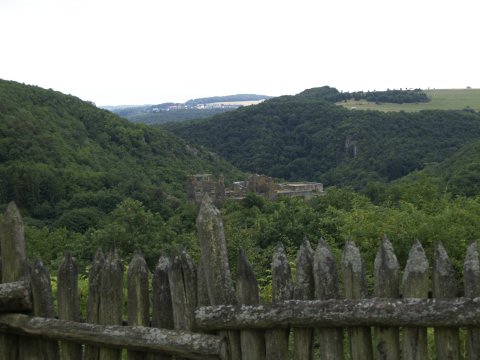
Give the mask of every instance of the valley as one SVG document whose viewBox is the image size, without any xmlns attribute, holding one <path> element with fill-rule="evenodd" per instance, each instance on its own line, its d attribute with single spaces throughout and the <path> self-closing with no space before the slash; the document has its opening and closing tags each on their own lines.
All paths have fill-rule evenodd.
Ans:
<svg viewBox="0 0 480 360">
<path fill-rule="evenodd" d="M 148 266 L 154 266 L 160 254 L 186 247 L 197 261 L 198 245 L 195 222 L 199 207 L 187 201 L 187 175 L 211 173 L 216 179 L 223 175 L 225 187 L 244 186 L 246 190 L 239 199 L 227 199 L 219 205 L 224 223 L 229 258 L 235 272 L 235 257 L 239 248 L 243 248 L 258 273 L 262 296 L 269 297 L 268 264 L 278 241 L 285 243 L 287 254 L 293 262 L 296 249 L 305 237 L 315 241 L 321 237 L 329 244 L 338 259 L 346 239 L 354 240 L 368 263 L 372 264 L 378 244 L 384 233 L 388 235 L 403 267 L 414 239 L 420 239 L 430 257 L 435 243 L 441 241 L 454 261 L 455 270 L 461 271 L 462 258 L 468 243 L 477 238 L 480 218 L 478 147 L 480 132 L 480 115 L 474 110 L 426 110 L 414 112 L 353 111 L 334 104 L 340 92 L 333 88 L 310 89 L 302 94 L 271 99 L 210 118 L 158 127 L 132 123 L 80 99 L 53 91 L 0 80 L 0 201 L 2 208 L 14 199 L 24 217 L 29 257 L 42 259 L 49 268 L 56 269 L 67 249 L 75 256 L 81 269 L 85 269 L 97 248 L 109 249 L 115 247 L 121 259 L 128 262 L 136 251 L 144 252 Z M 281 187 L 274 201 L 260 192 L 268 181 L 254 180 L 258 190 L 250 191 L 245 181 L 253 173 L 265 174 L 274 183 L 324 183 L 324 195 L 307 198 L 281 196 Z"/>
</svg>

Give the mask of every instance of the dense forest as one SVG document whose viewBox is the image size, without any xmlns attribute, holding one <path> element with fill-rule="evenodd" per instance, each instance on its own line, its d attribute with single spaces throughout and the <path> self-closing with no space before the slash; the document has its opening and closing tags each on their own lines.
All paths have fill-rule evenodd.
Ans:
<svg viewBox="0 0 480 360">
<path fill-rule="evenodd" d="M 321 181 L 327 186 L 338 185 L 349 185 L 359 190 L 372 181 L 392 181 L 435 162 L 440 162 L 480 136 L 480 114 L 472 111 L 423 111 L 415 113 L 397 112 L 359 111 L 346 109 L 333 103 L 336 90 L 331 88 L 320 88 L 321 91 L 306 91 L 296 96 L 287 96 L 271 99 L 259 105 L 216 116 L 210 119 L 178 124 L 166 124 L 165 128 L 182 137 L 187 141 L 201 145 L 217 153 L 244 171 L 263 173 L 274 177 L 295 180 Z"/>
<path fill-rule="evenodd" d="M 221 209 L 233 272 L 238 247 L 244 248 L 258 275 L 263 297 L 268 299 L 270 286 L 269 262 L 277 242 L 284 242 L 293 264 L 296 248 L 306 236 L 313 244 L 322 236 L 339 257 L 346 239 L 355 239 L 370 267 L 381 237 L 386 234 L 393 243 L 400 261 L 404 266 L 409 248 L 415 239 L 420 240 L 430 256 L 435 242 L 442 241 L 450 254 L 459 273 L 467 244 L 478 237 L 480 215 L 479 116 L 473 111 L 430 111 L 417 114 L 350 111 L 336 106 L 329 100 L 303 96 L 277 98 L 255 106 L 172 129 L 187 138 L 187 128 L 195 142 L 207 145 L 246 170 L 256 171 L 288 179 L 321 180 L 327 183 L 326 194 L 306 200 L 299 198 L 285 198 L 272 202 L 250 193 L 241 201 L 228 200 Z M 83 270 L 98 246 L 106 250 L 114 246 L 126 262 L 135 252 L 142 251 L 152 267 L 161 252 L 170 253 L 179 247 L 186 247 L 196 260 L 198 256 L 195 222 L 197 206 L 185 202 L 185 174 L 197 172 L 223 173 L 229 181 L 245 175 L 212 152 L 193 146 L 158 128 L 133 124 L 74 97 L 12 82 L 0 81 L 0 197 L 3 209 L 10 200 L 16 200 L 24 216 L 28 251 L 32 259 L 41 258 L 54 273 L 65 250 L 72 251 Z"/>
<path fill-rule="evenodd" d="M 114 217 L 127 216 L 146 216 L 143 220 L 149 223 L 150 231 L 158 233 L 148 240 L 145 233 L 140 236 L 151 244 L 155 239 L 165 242 L 172 242 L 171 238 L 179 226 L 178 232 L 183 231 L 182 225 L 172 225 L 175 221 L 182 223 L 182 217 L 194 215 L 186 202 L 185 175 L 200 172 L 210 172 L 214 174 L 224 174 L 228 181 L 242 177 L 240 172 L 214 154 L 190 145 L 161 129 L 135 124 L 72 96 L 67 96 L 57 92 L 0 80 L 0 204 L 4 207 L 10 201 L 14 200 L 20 208 L 27 223 L 37 228 L 64 229 L 67 237 L 87 233 L 89 229 L 100 229 L 112 226 L 115 222 Z"/>
<path fill-rule="evenodd" d="M 362 100 L 378 103 L 393 103 L 397 104 L 410 103 L 426 102 L 430 101 L 426 93 L 420 89 L 406 89 L 379 91 L 371 91 L 341 92 L 335 88 L 327 86 L 323 86 L 323 87 L 308 89 L 298 94 L 297 97 L 314 100 L 323 100 L 331 102 L 339 102 L 353 99 L 357 101 Z"/>
</svg>

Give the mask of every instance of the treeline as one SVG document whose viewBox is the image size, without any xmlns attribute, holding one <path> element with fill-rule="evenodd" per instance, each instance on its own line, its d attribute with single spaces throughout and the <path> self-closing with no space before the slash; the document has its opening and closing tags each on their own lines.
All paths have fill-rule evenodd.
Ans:
<svg viewBox="0 0 480 360">
<path fill-rule="evenodd" d="M 296 250 L 305 237 L 315 244 L 321 236 L 325 239 L 339 259 L 346 240 L 354 240 L 360 249 L 367 265 L 372 267 L 381 238 L 386 235 L 392 242 L 401 265 L 405 265 L 409 250 L 416 239 L 422 243 L 430 259 L 432 259 L 435 243 L 442 242 L 451 257 L 458 275 L 461 274 L 463 261 L 468 244 L 478 238 L 478 221 L 480 221 L 480 198 L 453 197 L 446 193 L 427 177 L 420 177 L 415 184 L 398 184 L 380 189 L 383 201 L 374 200 L 365 193 L 359 193 L 346 189 L 330 188 L 325 196 L 316 197 L 306 201 L 302 199 L 294 198 L 285 199 L 274 203 L 256 198 L 252 195 L 242 203 L 230 203 L 223 211 L 227 238 L 231 248 L 231 262 L 234 263 L 234 248 L 244 247 L 257 273 L 264 275 L 259 279 L 265 287 L 269 286 L 268 264 L 277 242 L 281 241 L 287 248 L 293 263 Z"/>
<path fill-rule="evenodd" d="M 334 88 L 327 86 L 309 89 L 307 89 L 296 96 L 314 100 L 322 100 L 332 102 L 339 102 L 353 99 L 357 101 L 364 100 L 377 103 L 395 103 L 399 104 L 406 103 L 411 103 L 426 102 L 430 101 L 425 92 L 420 89 L 397 89 L 382 91 L 373 91 L 341 92 Z"/>
<path fill-rule="evenodd" d="M 316 99 L 308 92 L 295 96 L 286 96 L 272 99 L 258 105 L 219 115 L 210 119 L 174 124 L 166 124 L 164 127 L 188 141 L 201 145 L 217 153 L 242 170 L 290 180 L 321 181 L 327 186 L 346 184 L 360 190 L 370 181 L 388 182 L 397 179 L 434 162 L 440 162 L 452 155 L 463 146 L 478 139 L 480 135 L 480 113 L 468 111 L 422 111 L 418 113 L 365 111 L 352 111 L 325 101 Z M 325 97 L 334 92 L 330 89 L 322 89 Z"/>
<path fill-rule="evenodd" d="M 431 100 L 428 97 L 425 92 L 420 89 L 416 89 L 412 90 L 392 90 L 382 91 L 362 92 L 364 91 L 348 93 L 343 93 L 344 97 L 343 100 L 353 99 L 357 101 L 362 100 L 378 103 L 395 103 L 399 104 L 406 103 L 412 103 L 427 102 Z"/>
<path fill-rule="evenodd" d="M 306 200 L 299 198 L 285 198 L 272 202 L 251 193 L 242 201 L 229 201 L 221 208 L 230 260 L 234 272 L 238 248 L 244 249 L 258 276 L 263 295 L 268 297 L 270 286 L 269 264 L 277 243 L 282 242 L 286 247 L 292 263 L 299 245 L 305 237 L 314 243 L 322 236 L 339 258 L 346 240 L 350 239 L 356 242 L 369 266 L 373 264 L 380 240 L 386 234 L 392 242 L 400 262 L 404 266 L 411 246 L 415 240 L 421 241 L 430 257 L 436 243 L 441 241 L 449 253 L 459 274 L 467 245 L 478 238 L 478 223 L 480 219 L 480 199 L 476 197 L 454 197 L 428 176 L 419 175 L 414 182 L 405 182 L 388 185 L 381 183 L 372 183 L 361 193 L 345 188 L 329 188 L 326 194 Z M 172 253 L 180 246 L 186 246 L 197 261 L 199 252 L 195 224 L 197 210 L 193 205 L 181 217 L 175 216 L 167 223 L 161 221 L 159 217 L 143 207 L 138 201 L 127 200 L 118 205 L 108 218 L 108 222 L 83 234 L 57 229 L 27 227 L 28 248 L 31 258 L 41 257 L 47 265 L 57 269 L 65 250 L 72 251 L 82 265 L 86 265 L 91 259 L 91 253 L 99 246 L 105 249 L 115 246 L 121 257 L 127 262 L 136 251 L 144 251 L 150 266 L 154 266 L 161 252 Z M 178 233 L 172 230 L 176 226 L 183 231 Z"/>
</svg>

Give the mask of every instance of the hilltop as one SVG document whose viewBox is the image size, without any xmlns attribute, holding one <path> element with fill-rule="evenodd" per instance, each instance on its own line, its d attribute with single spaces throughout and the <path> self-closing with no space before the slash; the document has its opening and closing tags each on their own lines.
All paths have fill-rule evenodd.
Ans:
<svg viewBox="0 0 480 360">
<path fill-rule="evenodd" d="M 258 105 L 215 116 L 209 119 L 168 125 L 164 127 L 190 142 L 202 145 L 224 157 L 242 170 L 294 181 L 302 180 L 323 182 L 326 186 L 337 185 L 350 185 L 361 189 L 371 181 L 392 181 L 424 167 L 429 163 L 442 161 L 466 144 L 475 140 L 480 136 L 480 114 L 470 109 L 442 111 L 432 110 L 408 113 L 403 112 L 355 111 L 336 105 L 346 95 L 333 88 L 323 87 L 305 91 L 295 96 L 283 96 L 266 101 Z M 405 95 L 391 92 L 385 95 Z"/>
<path fill-rule="evenodd" d="M 464 89 L 441 89 L 423 90 L 429 101 L 397 104 L 385 102 L 380 102 L 352 99 L 336 103 L 349 109 L 354 108 L 358 110 L 398 111 L 403 111 L 410 112 L 426 110 L 461 110 L 468 109 L 480 111 L 480 89 L 475 89 L 468 88 Z"/>
<path fill-rule="evenodd" d="M 46 224 L 82 232 L 97 224 L 124 199 L 129 198 L 140 201 L 148 210 L 157 212 L 167 220 L 186 199 L 185 181 L 188 174 L 195 172 L 223 173 L 228 181 L 239 177 L 239 171 L 213 153 L 189 145 L 184 141 L 161 129 L 132 123 L 108 111 L 96 108 L 93 104 L 53 91 L 0 79 L 0 205 L 14 200 L 28 218 L 39 226 Z"/>
<path fill-rule="evenodd" d="M 149 124 L 160 124 L 169 122 L 184 121 L 194 119 L 201 119 L 210 117 L 214 115 L 233 110 L 243 106 L 247 106 L 259 103 L 272 97 L 266 95 L 246 94 L 235 95 L 208 97 L 188 100 L 186 103 L 180 103 L 168 102 L 155 105 L 131 106 L 108 106 L 103 107 L 133 122 Z"/>
</svg>

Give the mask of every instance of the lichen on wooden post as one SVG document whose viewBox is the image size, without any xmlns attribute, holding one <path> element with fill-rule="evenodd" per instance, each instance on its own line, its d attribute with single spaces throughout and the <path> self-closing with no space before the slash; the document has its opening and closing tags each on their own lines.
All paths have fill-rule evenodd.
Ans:
<svg viewBox="0 0 480 360">
<path fill-rule="evenodd" d="M 100 324 L 99 312 L 100 310 L 100 292 L 101 282 L 100 284 L 101 272 L 105 263 L 105 258 L 101 249 L 98 249 L 91 264 L 88 279 L 88 286 L 87 309 L 86 317 L 87 323 L 96 324 Z M 100 349 L 90 345 L 86 345 L 84 352 L 84 360 L 99 360 L 99 353 Z"/>
<path fill-rule="evenodd" d="M 419 241 L 416 241 L 410 250 L 409 255 L 403 276 L 403 298 L 428 298 L 429 284 L 429 264 L 422 246 Z M 405 359 L 418 360 L 428 359 L 427 328 L 409 328 L 403 329 L 403 355 Z"/>
<path fill-rule="evenodd" d="M 152 301 L 152 326 L 154 327 L 166 329 L 173 329 L 174 325 L 172 303 L 169 281 L 168 275 L 171 266 L 168 258 L 165 254 L 161 254 L 154 272 L 152 276 L 152 286 L 153 290 Z M 168 360 L 172 358 L 170 355 L 158 354 L 149 354 L 148 359 L 151 360 Z"/>
<path fill-rule="evenodd" d="M 112 250 L 107 256 L 100 275 L 100 286 L 99 293 L 100 297 L 99 316 L 99 323 L 103 325 L 122 325 L 123 301 L 123 266 L 116 252 Z M 101 348 L 99 358 L 101 360 L 119 360 L 121 357 L 121 350 Z"/>
<path fill-rule="evenodd" d="M 149 270 L 143 256 L 139 254 L 135 254 L 129 265 L 127 273 L 127 318 L 129 326 L 149 326 L 150 322 L 149 278 Z M 147 358 L 147 354 L 143 352 L 128 351 L 127 356 L 127 360 L 142 360 Z"/>
<path fill-rule="evenodd" d="M 380 298 L 398 298 L 400 281 L 399 276 L 399 264 L 392 245 L 386 236 L 384 236 L 381 243 L 374 262 L 374 296 Z M 375 327 L 375 341 L 376 359 L 381 360 L 400 360 L 399 328 L 394 327 Z"/>
<path fill-rule="evenodd" d="M 196 222 L 202 260 L 204 267 L 204 273 L 211 305 L 232 304 L 236 304 L 235 293 L 233 287 L 228 259 L 227 249 L 223 224 L 219 211 L 213 204 L 208 194 L 205 194 L 202 201 Z M 233 360 L 241 360 L 241 355 L 240 340 L 238 331 L 228 331 L 223 333 L 227 338 L 228 342 L 229 358 Z"/>
<path fill-rule="evenodd" d="M 315 299 L 322 300 L 339 299 L 338 278 L 337 265 L 335 259 L 323 238 L 321 238 L 318 243 L 313 259 L 313 273 L 315 288 Z M 320 358 L 327 360 L 344 360 L 343 337 L 343 330 L 340 328 L 318 328 L 319 335 L 320 353 Z"/>
<path fill-rule="evenodd" d="M 223 224 L 219 210 L 213 205 L 209 196 L 205 194 L 197 219 L 197 227 L 202 260 L 205 267 L 205 276 L 211 305 L 230 304 L 235 304 L 236 302 L 228 259 L 227 249 Z"/>
<path fill-rule="evenodd" d="M 28 264 L 26 254 L 26 250 L 24 234 L 24 225 L 19 210 L 14 202 L 10 202 L 7 207 L 0 225 L 0 253 L 2 257 L 1 265 L 2 283 L 14 282 L 20 280 L 28 275 Z M 16 359 L 19 355 L 18 336 L 12 335 L 0 335 L 0 359 Z"/>
<path fill-rule="evenodd" d="M 363 260 L 358 249 L 352 241 L 347 241 L 344 250 L 342 258 L 343 282 L 346 299 L 358 299 L 367 298 L 367 289 L 365 272 Z M 349 327 L 350 347 L 351 360 L 369 360 L 373 359 L 373 355 L 371 335 L 371 331 L 370 327 Z"/>
<path fill-rule="evenodd" d="M 169 273 L 169 283 L 172 301 L 174 326 L 175 330 L 193 330 L 195 322 L 194 319 L 194 314 L 197 302 L 196 293 L 196 270 L 189 256 L 183 249 L 180 254 L 174 256 L 171 263 L 171 267 Z"/>
<path fill-rule="evenodd" d="M 14 202 L 10 202 L 4 214 L 2 222 L 0 225 L 0 243 L 2 259 L 2 283 L 13 282 L 19 280 L 28 275 L 28 263 L 26 255 L 26 248 L 24 234 L 24 225 L 19 211 Z"/>
<path fill-rule="evenodd" d="M 271 271 L 272 269 L 272 299 L 273 303 L 291 300 L 293 296 L 293 283 L 290 265 L 283 246 L 280 242 L 272 258 Z M 290 331 L 290 329 L 270 329 L 265 332 L 266 346 L 266 360 L 288 360 L 288 346 Z"/>
<path fill-rule="evenodd" d="M 32 292 L 33 306 L 33 315 L 36 316 L 46 318 L 55 318 L 54 300 L 49 273 L 41 261 L 37 261 L 31 270 L 30 284 Z M 45 340 L 37 340 L 37 344 L 38 348 L 36 356 L 42 359 L 59 359 L 59 347 L 58 342 Z"/>
<path fill-rule="evenodd" d="M 480 262 L 477 241 L 473 241 L 468 247 L 466 257 L 464 264 L 463 278 L 464 282 L 465 297 L 470 298 L 480 297 Z M 480 328 L 469 328 L 467 331 L 467 360 L 475 360 L 480 358 Z"/>
<path fill-rule="evenodd" d="M 305 238 L 298 252 L 296 260 L 296 279 L 294 287 L 294 298 L 300 300 L 311 300 L 314 296 L 313 260 L 313 253 L 310 242 Z M 313 339 L 314 333 L 312 328 L 296 328 L 293 330 L 294 338 L 293 356 L 295 360 L 311 360 L 313 357 Z"/>
<path fill-rule="evenodd" d="M 456 278 L 455 271 L 452 264 L 449 259 L 446 251 L 442 244 L 438 243 L 435 248 L 434 264 L 433 271 L 433 296 L 437 299 L 455 298 L 457 294 Z M 437 358 L 439 360 L 455 360 L 460 358 L 460 348 L 459 329 L 455 329 L 435 328 L 435 343 Z"/>
<path fill-rule="evenodd" d="M 210 301 L 208 293 L 208 288 L 205 275 L 205 271 L 202 259 L 200 257 L 199 262 L 197 268 L 197 301 L 198 307 L 205 306 L 210 306 Z"/>
<path fill-rule="evenodd" d="M 243 250 L 241 248 L 238 252 L 237 263 L 237 272 L 236 293 L 239 304 L 250 305 L 259 304 L 260 300 L 259 295 L 258 284 L 254 273 Z M 244 330 L 240 332 L 241 344 L 242 358 L 252 360 L 265 360 L 265 339 L 263 331 L 255 330 Z"/>
<path fill-rule="evenodd" d="M 78 270 L 73 258 L 69 252 L 64 253 L 64 259 L 59 268 L 58 275 L 58 311 L 59 319 L 79 322 L 80 318 L 80 310 L 78 298 Z M 62 342 L 61 344 L 62 360 L 80 360 L 82 357 L 82 351 L 81 346 L 82 345 Z"/>
</svg>

